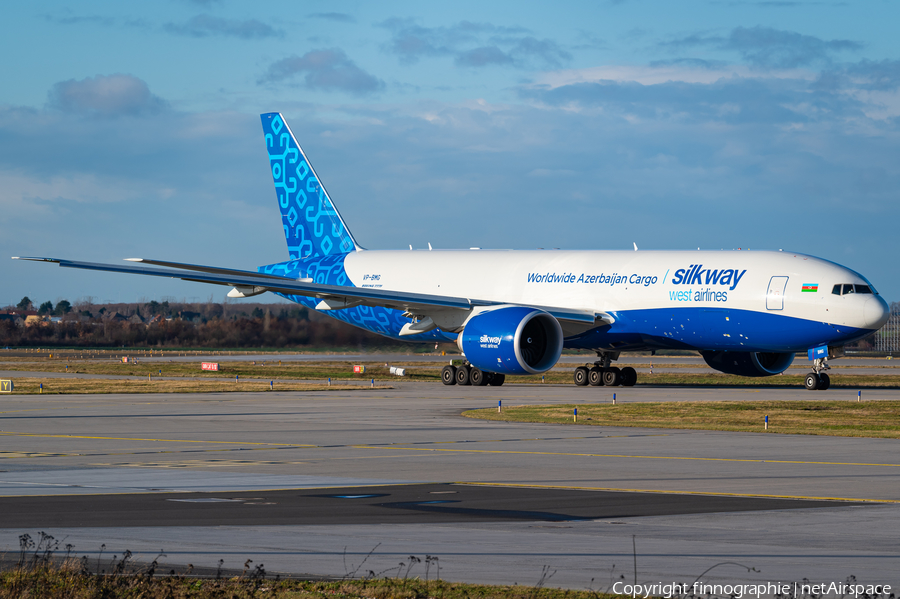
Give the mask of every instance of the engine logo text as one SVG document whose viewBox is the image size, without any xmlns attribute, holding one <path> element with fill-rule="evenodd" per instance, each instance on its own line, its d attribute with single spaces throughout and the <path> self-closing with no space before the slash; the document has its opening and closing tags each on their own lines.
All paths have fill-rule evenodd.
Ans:
<svg viewBox="0 0 900 599">
<path fill-rule="evenodd" d="M 480 347 L 486 349 L 498 349 L 501 342 L 501 337 L 490 337 L 487 335 L 482 335 L 479 339 Z"/>
</svg>

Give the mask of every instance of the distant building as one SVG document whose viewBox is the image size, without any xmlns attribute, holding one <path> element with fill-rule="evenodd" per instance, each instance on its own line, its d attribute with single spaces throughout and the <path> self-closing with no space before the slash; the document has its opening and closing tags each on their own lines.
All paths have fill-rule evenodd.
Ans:
<svg viewBox="0 0 900 599">
<path fill-rule="evenodd" d="M 0 314 L 10 315 L 14 315 L 19 316 L 24 319 L 28 316 L 36 316 L 38 313 L 34 310 L 23 310 L 16 308 L 11 308 L 6 310 L 0 311 Z"/>
<path fill-rule="evenodd" d="M 40 316 L 36 314 L 28 315 L 25 319 L 25 326 L 49 326 L 49 321 L 46 317 Z"/>
<path fill-rule="evenodd" d="M 15 325 L 20 327 L 24 326 L 24 318 L 17 314 L 0 313 L 0 322 L 5 321 L 13 322 Z"/>
</svg>

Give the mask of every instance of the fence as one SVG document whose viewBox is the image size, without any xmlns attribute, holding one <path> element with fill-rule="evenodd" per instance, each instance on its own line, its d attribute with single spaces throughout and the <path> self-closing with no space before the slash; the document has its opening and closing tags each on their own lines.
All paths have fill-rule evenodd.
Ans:
<svg viewBox="0 0 900 599">
<path fill-rule="evenodd" d="M 875 345 L 875 351 L 879 352 L 894 353 L 900 353 L 900 302 L 893 302 L 891 305 L 891 313 L 887 323 L 876 333 L 873 340 Z"/>
</svg>

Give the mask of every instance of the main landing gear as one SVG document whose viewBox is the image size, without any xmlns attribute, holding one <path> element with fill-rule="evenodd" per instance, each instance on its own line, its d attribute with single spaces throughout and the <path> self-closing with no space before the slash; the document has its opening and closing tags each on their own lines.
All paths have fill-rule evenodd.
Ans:
<svg viewBox="0 0 900 599">
<path fill-rule="evenodd" d="M 452 365 L 448 365 L 443 368 L 441 372 L 441 377 L 443 385 L 501 386 L 505 381 L 505 375 L 497 373 L 487 372 L 472 366 L 469 363 L 458 367 Z"/>
<path fill-rule="evenodd" d="M 613 354 L 598 352 L 599 361 L 594 362 L 593 365 L 587 365 L 576 368 L 574 372 L 574 383 L 578 386 L 634 386 L 637 380 L 637 374 L 634 368 L 630 367 L 621 368 L 609 366 L 612 359 L 618 359 L 618 353 Z"/>
<path fill-rule="evenodd" d="M 830 368 L 827 363 L 827 358 L 822 358 L 814 359 L 813 366 L 813 372 L 809 373 L 805 378 L 805 388 L 808 390 L 827 390 L 830 385 L 830 376 L 823 371 Z"/>
</svg>

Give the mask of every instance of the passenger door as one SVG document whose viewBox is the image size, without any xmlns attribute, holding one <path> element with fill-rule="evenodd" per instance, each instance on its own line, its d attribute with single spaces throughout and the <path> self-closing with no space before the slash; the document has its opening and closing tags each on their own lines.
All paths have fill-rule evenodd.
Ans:
<svg viewBox="0 0 900 599">
<path fill-rule="evenodd" d="M 773 276 L 770 280 L 766 297 L 766 306 L 767 310 L 783 310 L 784 305 L 783 298 L 787 282 L 789 277 L 785 276 Z"/>
</svg>

